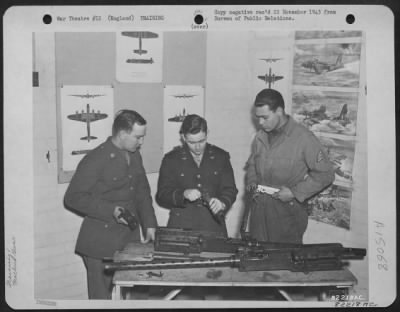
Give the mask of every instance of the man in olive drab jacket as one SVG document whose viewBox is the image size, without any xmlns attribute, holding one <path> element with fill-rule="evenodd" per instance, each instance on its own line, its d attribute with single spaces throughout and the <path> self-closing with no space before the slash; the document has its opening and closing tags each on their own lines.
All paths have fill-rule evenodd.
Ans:
<svg viewBox="0 0 400 312">
<path fill-rule="evenodd" d="M 308 216 L 304 202 L 308 198 L 322 190 L 334 181 L 334 170 L 322 145 L 313 133 L 284 113 L 284 101 L 281 94 L 277 91 L 272 89 L 265 89 L 257 94 L 254 104 L 255 108 L 255 116 L 261 129 L 257 133 L 252 144 L 252 151 L 247 163 L 246 182 L 247 190 L 251 190 L 257 185 L 263 185 L 276 188 L 279 190 L 271 195 L 262 194 L 255 197 L 251 209 L 249 229 L 251 236 L 259 240 L 275 242 L 302 243 L 302 239 L 308 224 Z"/>
<path fill-rule="evenodd" d="M 160 206 L 171 209 L 167 227 L 174 227 L 215 232 L 227 235 L 227 231 L 223 216 L 235 201 L 237 193 L 232 166 L 231 166 L 229 153 L 218 147 L 207 143 L 207 121 L 198 115 L 188 115 L 183 121 L 180 132 L 183 145 L 174 149 L 165 155 L 160 168 L 156 200 Z"/>
<path fill-rule="evenodd" d="M 113 256 L 114 252 L 121 249 L 130 241 L 140 240 L 140 228 L 128 227 L 127 218 L 122 217 L 124 212 L 128 212 L 136 218 L 141 226 L 144 234 L 144 243 L 154 239 L 157 224 L 151 198 L 150 189 L 139 150 L 143 143 L 146 132 L 146 121 L 137 112 L 129 110 L 122 110 L 115 117 L 112 130 L 112 136 L 85 156 L 79 164 L 65 195 L 65 203 L 66 207 L 84 216 L 74 252 L 82 256 L 87 270 L 88 288 L 89 299 L 111 299 L 112 276 L 104 272 L 103 258 Z"/>
</svg>

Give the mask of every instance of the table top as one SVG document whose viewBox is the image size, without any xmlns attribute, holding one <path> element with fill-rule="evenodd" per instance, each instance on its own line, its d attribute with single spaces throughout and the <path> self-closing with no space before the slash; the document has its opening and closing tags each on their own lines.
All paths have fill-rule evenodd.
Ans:
<svg viewBox="0 0 400 312">
<path fill-rule="evenodd" d="M 237 268 L 225 267 L 205 267 L 207 268 L 163 269 L 118 271 L 114 273 L 113 284 L 121 286 L 148 285 L 183 286 L 263 286 L 279 287 L 302 286 L 329 286 L 350 287 L 356 284 L 357 280 L 353 274 L 347 269 L 326 271 L 315 271 L 307 273 L 299 272 L 293 272 L 286 270 L 264 271 L 239 272 Z M 123 251 L 117 252 L 114 256 L 114 260 L 127 260 L 140 259 L 153 252 L 153 244 L 130 243 Z"/>
</svg>

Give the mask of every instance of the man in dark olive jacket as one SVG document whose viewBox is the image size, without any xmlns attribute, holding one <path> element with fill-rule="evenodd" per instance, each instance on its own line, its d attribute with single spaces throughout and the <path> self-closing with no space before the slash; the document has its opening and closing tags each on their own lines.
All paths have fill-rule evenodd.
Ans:
<svg viewBox="0 0 400 312">
<path fill-rule="evenodd" d="M 198 115 L 188 115 L 183 121 L 180 132 L 183 144 L 165 155 L 160 168 L 156 198 L 160 206 L 170 209 L 170 215 L 167 227 L 174 227 L 217 232 L 227 235 L 227 230 L 223 217 L 217 217 L 224 215 L 234 202 L 238 191 L 235 184 L 233 171 L 230 161 L 229 153 L 218 147 L 207 143 L 207 121 Z"/>
<path fill-rule="evenodd" d="M 252 151 L 247 163 L 246 181 L 247 189 L 251 190 L 257 185 L 263 185 L 275 188 L 279 191 L 272 194 L 262 194 L 256 197 L 250 216 L 250 235 L 259 240 L 274 242 L 301 243 L 308 223 L 308 216 L 304 202 L 311 196 L 316 194 L 332 183 L 334 179 L 334 173 L 332 165 L 322 145 L 313 133 L 287 115 L 284 110 L 284 101 L 282 96 L 278 91 L 271 89 L 265 89 L 257 94 L 254 104 L 255 108 L 255 116 L 260 127 L 252 143 Z"/>
<path fill-rule="evenodd" d="M 79 164 L 65 195 L 65 203 L 66 207 L 85 216 L 78 237 L 75 252 L 83 257 L 87 271 L 89 299 L 111 299 L 112 276 L 104 272 L 103 258 L 113 256 L 114 252 L 123 248 L 129 241 L 140 240 L 140 230 L 128 227 L 127 218 L 120 217 L 122 212 L 128 211 L 139 221 L 145 237 L 144 242 L 153 241 L 157 224 L 151 198 L 150 189 L 139 150 L 143 143 L 146 132 L 146 121 L 137 112 L 129 110 L 122 110 L 116 116 L 113 124 L 112 135 L 102 144 L 87 154 Z"/>
</svg>

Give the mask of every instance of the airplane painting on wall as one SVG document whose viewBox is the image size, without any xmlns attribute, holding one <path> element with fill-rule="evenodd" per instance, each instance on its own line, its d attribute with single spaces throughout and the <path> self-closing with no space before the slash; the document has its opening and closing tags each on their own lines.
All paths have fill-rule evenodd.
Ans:
<svg viewBox="0 0 400 312">
<path fill-rule="evenodd" d="M 60 100 L 62 153 L 62 171 L 73 171 L 81 159 L 91 150 L 106 140 L 110 133 L 112 125 L 114 113 L 113 100 L 113 88 L 110 86 L 93 86 L 65 85 L 60 88 Z"/>
<path fill-rule="evenodd" d="M 185 117 L 190 114 L 196 114 L 204 117 L 204 88 L 200 86 L 169 85 L 164 87 L 164 110 L 163 114 L 164 124 L 164 140 L 163 149 L 165 154 L 175 147 L 181 144 L 179 132 L 181 125 Z"/>
<path fill-rule="evenodd" d="M 333 184 L 329 187 L 317 195 L 308 200 L 308 209 L 309 217 L 314 220 L 339 227 L 349 230 L 350 228 L 351 205 L 352 195 L 352 190 L 338 185 Z"/>
<path fill-rule="evenodd" d="M 155 32 L 142 30 L 138 31 L 136 30 L 132 31 L 128 31 L 116 32 L 116 77 L 118 81 L 125 82 L 162 82 L 163 39 L 162 32 Z"/>
<path fill-rule="evenodd" d="M 355 140 L 345 140 L 337 138 L 332 138 L 324 136 L 317 136 L 325 148 L 328 156 L 333 166 L 335 173 L 335 179 L 333 183 L 336 185 L 339 185 L 343 187 L 352 188 L 353 178 L 353 169 L 355 149 Z"/>
<path fill-rule="evenodd" d="M 358 88 L 359 84 L 360 53 L 361 47 L 361 43 L 323 43 L 319 44 L 299 44 L 295 45 L 295 51 L 293 67 L 293 85 L 341 87 L 345 87 Z"/>
<path fill-rule="evenodd" d="M 362 31 L 346 31 L 340 30 L 338 31 L 296 31 L 295 35 L 295 39 L 297 40 L 312 39 L 319 39 L 338 38 L 344 38 L 361 37 L 362 33 Z"/>
<path fill-rule="evenodd" d="M 318 132 L 337 135 L 352 136 L 356 136 L 356 130 L 358 99 L 358 93 L 354 92 L 319 91 L 294 90 L 292 97 L 292 115 L 295 120 L 301 123 L 313 132 Z"/>
</svg>

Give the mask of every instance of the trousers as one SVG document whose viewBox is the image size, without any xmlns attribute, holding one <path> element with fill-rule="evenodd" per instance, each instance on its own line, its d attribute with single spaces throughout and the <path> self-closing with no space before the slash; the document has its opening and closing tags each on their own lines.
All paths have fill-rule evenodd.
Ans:
<svg viewBox="0 0 400 312">
<path fill-rule="evenodd" d="M 289 202 L 283 202 L 266 194 L 263 194 L 256 197 L 250 212 L 250 218 L 249 231 L 251 236 L 257 240 L 280 243 L 296 243 L 301 244 L 303 239 L 304 234 L 308 224 L 308 215 L 304 206 L 295 199 Z"/>
<path fill-rule="evenodd" d="M 104 264 L 102 260 L 86 256 L 82 256 L 87 271 L 87 275 L 88 295 L 89 299 L 111 299 L 112 285 L 112 273 L 108 273 L 104 272 Z"/>
</svg>

